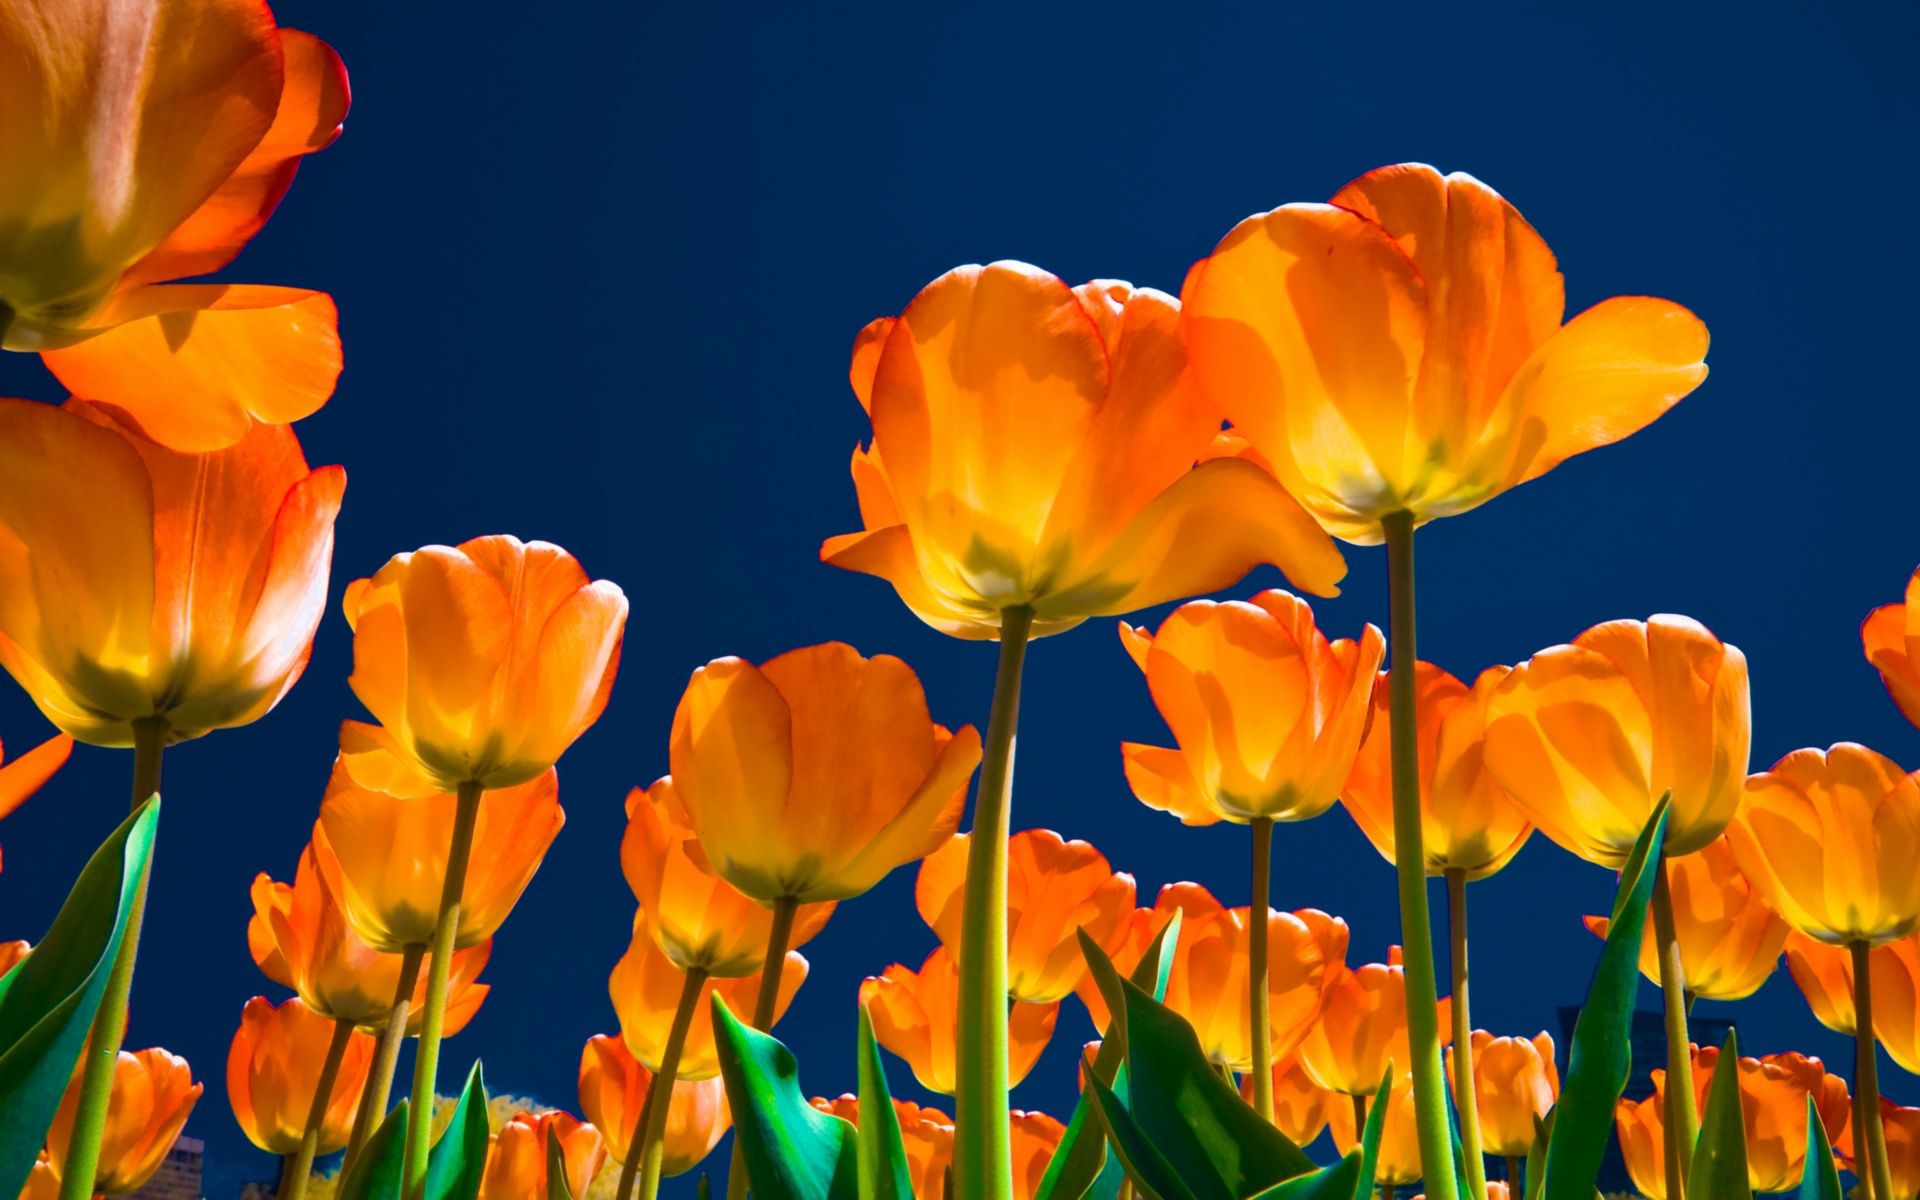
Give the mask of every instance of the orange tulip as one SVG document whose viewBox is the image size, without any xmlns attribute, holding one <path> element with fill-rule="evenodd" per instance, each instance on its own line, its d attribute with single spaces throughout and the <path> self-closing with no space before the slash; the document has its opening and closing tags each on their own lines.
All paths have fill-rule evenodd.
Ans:
<svg viewBox="0 0 1920 1200">
<path fill-rule="evenodd" d="M 1664 1095 L 1657 1093 L 1640 1100 L 1622 1099 L 1616 1102 L 1615 1124 L 1617 1140 L 1636 1193 L 1647 1200 L 1666 1200 Z M 1664 1076 L 1657 1068 L 1655 1073 Z"/>
<path fill-rule="evenodd" d="M 1165 924 L 1168 916 L 1150 907 L 1136 909 L 1117 925 L 1102 947 L 1122 977 L 1130 977 Z M 1103 1031 L 1108 1027 L 1111 1017 L 1105 998 L 1091 972 L 1085 972 L 1075 986 L 1074 992 L 1085 1006 L 1096 1029 Z"/>
<path fill-rule="evenodd" d="M 0 818 L 6 817 L 40 789 L 66 761 L 74 741 L 69 735 L 61 734 L 44 742 L 0 767 Z"/>
<path fill-rule="evenodd" d="M 1112 872 L 1107 859 L 1086 841 L 1067 841 L 1048 829 L 1022 831 L 1010 837 L 1007 853 L 1007 977 L 1009 994 L 1016 1000 L 1045 1004 L 1057 1002 L 1072 992 L 1087 972 L 1076 934 L 1082 930 L 1102 944 L 1116 935 L 1134 912 L 1135 885 L 1131 874 Z M 970 835 L 957 834 L 923 861 L 916 885 L 916 902 L 921 915 L 950 951 L 958 952 Z"/>
<path fill-rule="evenodd" d="M 32 949 L 31 944 L 24 940 L 0 942 L 0 977 L 3 977 L 28 956 Z"/>
<path fill-rule="evenodd" d="M 639 1062 L 658 1069 L 687 978 L 660 948 L 647 926 L 644 912 L 636 917 L 632 941 L 610 975 L 609 989 L 627 1047 Z M 710 996 L 718 992 L 734 1013 L 751 1012 L 760 986 L 759 973 L 735 978 L 705 980 L 702 986 L 679 1064 L 676 1081 L 700 1081 L 718 1076 L 719 1064 L 711 1020 Z M 806 958 L 790 951 L 781 970 L 774 1020 L 783 1014 L 809 971 Z"/>
<path fill-rule="evenodd" d="M 515 1113 L 492 1137 L 477 1200 L 548 1200 L 549 1139 L 559 1144 L 569 1195 L 581 1199 L 608 1155 L 603 1135 L 593 1124 L 585 1123 L 560 1110 Z"/>
<path fill-rule="evenodd" d="M 1621 440 L 1651 423 L 1704 379 L 1707 329 L 1690 311 L 1668 301 L 1636 296 L 1607 299 L 1562 326 L 1565 290 L 1551 250 L 1509 202 L 1471 176 L 1405 163 L 1376 169 L 1346 186 L 1327 204 L 1291 204 L 1241 221 L 1189 274 L 1182 293 L 1184 327 L 1195 371 L 1204 389 L 1274 468 L 1275 475 L 1334 535 L 1359 544 L 1380 543 L 1382 517 L 1409 510 L 1417 523 L 1466 511 L 1580 453 Z"/>
<path fill-rule="evenodd" d="M 1664 847 L 1670 859 L 1693 853 L 1722 834 L 1739 806 L 1749 757 L 1750 717 L 1745 657 L 1690 618 L 1658 614 L 1645 621 L 1615 621 L 1592 627 L 1570 644 L 1548 648 L 1513 670 L 1488 699 L 1485 765 L 1549 838 L 1583 859 L 1619 870 L 1662 796 L 1672 797 Z"/>
<path fill-rule="evenodd" d="M 194 1082 L 188 1061 L 163 1049 L 155 1048 L 134 1052 L 121 1051 L 117 1056 L 94 1186 L 95 1195 L 122 1195 L 139 1191 L 155 1173 L 180 1134 L 204 1087 Z M 47 1152 L 54 1163 L 66 1163 L 79 1094 L 79 1077 L 77 1073 L 47 1133 Z"/>
<path fill-rule="evenodd" d="M 264 997 L 255 997 L 246 1004 L 227 1059 L 227 1092 L 235 1117 L 249 1139 L 262 1150 L 284 1156 L 299 1150 L 335 1024 L 311 1010 L 296 997 L 276 1006 Z M 350 1035 L 325 1107 L 316 1153 L 323 1156 L 345 1147 L 374 1053 L 374 1038 L 356 1031 Z"/>
<path fill-rule="evenodd" d="M 20 1200 L 57 1200 L 60 1189 L 60 1182 L 55 1168 L 43 1149 L 33 1164 L 27 1181 L 20 1195 Z"/>
<path fill-rule="evenodd" d="M 1873 610 L 1862 625 L 1861 634 L 1866 657 L 1878 672 L 1892 699 L 1909 720 L 1920 726 L 1920 567 L 1909 579 L 1903 603 L 1886 604 Z"/>
<path fill-rule="evenodd" d="M 307 1007 L 329 1020 L 344 1019 L 373 1032 L 383 1027 L 388 1019 L 401 974 L 401 955 L 374 951 L 354 934 L 340 905 L 325 881 L 330 871 L 320 862 L 325 843 L 314 843 L 303 854 L 292 885 L 277 883 L 261 872 L 251 886 L 255 912 L 246 931 L 254 961 L 268 978 L 294 989 Z M 444 1033 L 455 1034 L 473 1017 L 490 988 L 475 981 L 490 956 L 491 940 L 455 953 L 452 961 Z M 411 1003 L 408 1033 L 417 1034 L 423 1014 L 427 979 L 418 980 Z"/>
<path fill-rule="evenodd" d="M 168 285 L 168 281 L 211 273 L 225 266 L 260 229 L 288 188 L 301 158 L 333 142 L 350 102 L 345 71 L 334 51 L 312 35 L 279 27 L 260 0 L 145 0 L 131 5 L 69 4 L 56 9 L 10 0 L 0 6 L 0 142 L 11 182 L 0 196 L 0 345 L 43 353 L 48 366 L 72 391 L 129 408 L 158 438 L 186 449 L 231 445 L 255 420 L 280 424 L 308 415 L 328 399 L 341 366 L 334 305 L 324 293 L 291 288 L 220 284 Z"/>
<path fill-rule="evenodd" d="M 1017 1110 L 1011 1111 L 1010 1130 L 1013 1170 L 1013 1193 L 1016 1200 L 1032 1200 L 1037 1195 L 1048 1166 L 1065 1132 L 1061 1122 L 1043 1113 Z"/>
<path fill-rule="evenodd" d="M 695 671 L 675 714 L 670 762 L 677 788 L 714 870 L 743 892 L 765 902 L 843 899 L 865 892 L 895 868 L 941 847 L 959 824 L 969 778 L 980 759 L 980 737 L 971 725 L 952 733 L 931 721 L 921 684 L 907 664 L 885 654 L 868 659 L 841 642 L 793 650 L 757 668 L 738 657 L 718 659 Z"/>
<path fill-rule="evenodd" d="M 1375 1096 L 1370 1104 L 1387 1104 L 1374 1178 L 1377 1185 L 1403 1186 L 1419 1181 L 1422 1177 L 1411 1077 L 1403 1073 L 1383 1097 Z M 1335 1148 L 1344 1155 L 1359 1144 L 1354 1107 L 1349 1103 L 1335 1103 L 1330 1107 L 1329 1124 Z"/>
<path fill-rule="evenodd" d="M 856 339 L 849 378 L 873 425 L 872 445 L 852 458 L 863 531 L 827 539 L 820 552 L 826 563 L 886 578 L 917 617 L 953 637 L 996 639 L 1005 608 L 1030 607 L 1034 637 L 1062 631 L 1089 617 L 1130 611 L 1230 586 L 1257 564 L 1272 563 L 1308 592 L 1329 596 L 1346 569 L 1339 551 L 1269 473 L 1244 459 L 1204 458 L 1220 426 L 1220 412 L 1194 385 L 1179 327 L 1179 304 L 1163 293 L 1103 279 L 1075 288 L 1026 263 L 1002 262 L 953 269 L 924 288 L 900 317 L 871 322 Z"/>
<path fill-rule="evenodd" d="M 1920 932 L 1871 949 L 1869 956 L 1873 1033 L 1891 1057 L 1907 1072 L 1920 1075 Z M 1785 946 L 1789 972 L 1806 998 L 1813 1015 L 1826 1027 L 1851 1036 L 1856 1032 L 1854 977 L 1850 952 L 1795 932 L 1789 935 Z"/>
<path fill-rule="evenodd" d="M 1532 1038 L 1496 1037 L 1484 1030 L 1473 1030 L 1471 1037 L 1477 1111 L 1484 1153 L 1524 1159 L 1536 1141 L 1536 1118 L 1544 1118 L 1558 1099 L 1560 1084 L 1551 1036 L 1543 1031 Z M 1455 1066 L 1451 1051 L 1446 1065 L 1451 1079 Z"/>
<path fill-rule="evenodd" d="M 1224 820 L 1245 824 L 1260 817 L 1289 822 L 1318 816 L 1336 801 L 1350 774 L 1367 723 L 1369 699 L 1385 647 L 1379 630 L 1368 624 L 1358 641 L 1329 641 L 1316 626 L 1309 606 L 1284 591 L 1268 590 L 1245 602 L 1194 601 L 1174 611 L 1153 636 L 1122 623 L 1122 641 L 1145 676 L 1157 708 L 1174 734 L 1178 749 L 1122 743 L 1126 774 L 1136 796 L 1149 807 L 1172 813 L 1191 826 Z"/>
<path fill-rule="evenodd" d="M 891 965 L 879 977 L 867 977 L 859 989 L 859 1003 L 868 1009 L 878 1043 L 907 1062 L 921 1085 L 932 1091 L 952 1096 L 956 1085 L 956 1043 L 959 976 L 957 964 L 945 946 L 935 948 L 917 973 L 899 962 Z M 1008 1082 L 1010 1087 L 1026 1077 L 1053 1034 L 1060 1004 L 1016 1000 L 1011 1001 L 1008 1036 Z"/>
<path fill-rule="evenodd" d="M 700 969 L 726 979 L 759 972 L 766 961 L 774 913 L 712 872 L 704 848 L 691 827 L 673 779 L 664 777 L 648 789 L 633 788 L 627 799 L 628 828 L 621 847 L 622 869 L 647 918 L 647 926 L 663 951 L 681 971 Z M 799 907 L 787 945 L 796 949 L 823 928 L 835 905 L 830 902 Z"/>
<path fill-rule="evenodd" d="M 275 706 L 302 673 L 324 604 L 336 516 L 346 479 L 338 466 L 310 471 L 290 428 L 261 425 L 227 449 L 201 454 L 175 452 L 152 440 L 123 412 L 77 399 L 58 407 L 28 401 L 0 400 L 0 647 L 0 660 L 50 720 L 81 741 L 114 747 L 133 744 L 132 721 L 157 717 L 173 742 L 257 720 Z"/>
<path fill-rule="evenodd" d="M 1328 1125 L 1332 1109 L 1347 1104 L 1347 1099 L 1317 1085 L 1296 1056 L 1281 1060 L 1273 1069 L 1274 1123 L 1281 1133 L 1298 1146 L 1306 1146 L 1315 1140 Z M 1252 1076 L 1243 1076 L 1240 1083 L 1241 1094 L 1250 1105 L 1255 1101 Z"/>
<path fill-rule="evenodd" d="M 1920 856 L 1920 773 L 1906 774 L 1890 760 L 1860 745 L 1840 742 L 1826 751 L 1798 750 L 1747 781 L 1745 803 L 1727 835 L 1736 860 L 1769 905 L 1800 933 L 1831 944 L 1883 944 L 1920 927 L 1920 874 L 1913 869 Z"/>
<path fill-rule="evenodd" d="M 1773 972 L 1789 934 L 1789 927 L 1768 906 L 1736 864 L 1725 836 L 1692 854 L 1666 863 L 1685 990 L 1698 998 L 1729 1001 L 1750 997 Z M 1660 981 L 1655 934 L 1650 924 L 1644 935 L 1639 963 L 1643 976 L 1658 986 Z M 1610 927 L 1610 918 L 1590 915 L 1583 918 L 1588 930 L 1604 939 Z"/>
<path fill-rule="evenodd" d="M 944 1200 L 953 1154 L 953 1121 L 951 1117 L 935 1109 L 896 1099 L 893 1103 L 900 1128 L 914 1197 L 918 1200 Z M 816 1097 L 810 1102 L 814 1107 L 857 1126 L 859 1122 L 859 1101 L 854 1095 L 845 1094 L 832 1100 Z"/>
<path fill-rule="evenodd" d="M 1425 873 L 1437 876 L 1459 870 L 1468 881 L 1489 877 L 1507 864 L 1531 835 L 1532 826 L 1525 813 L 1485 767 L 1484 739 L 1488 698 L 1509 673 L 1506 667 L 1489 668 L 1478 676 L 1471 688 L 1441 668 L 1425 662 L 1415 663 L 1418 753 Z M 1385 673 L 1373 690 L 1373 714 L 1341 799 L 1366 837 L 1389 862 L 1395 861 L 1390 751 L 1390 715 Z"/>
<path fill-rule="evenodd" d="M 353 691 L 381 723 L 383 740 L 447 792 L 466 782 L 498 790 L 542 775 L 601 714 L 613 684 L 628 607 L 622 590 L 608 581 L 590 582 L 580 564 L 558 546 L 499 535 L 397 555 L 371 577 L 349 584 L 343 605 L 354 634 Z"/>
<path fill-rule="evenodd" d="M 653 1084 L 654 1074 L 635 1058 L 619 1036 L 599 1035 L 591 1038 L 583 1049 L 579 1074 L 579 1094 L 583 1113 L 604 1136 L 607 1153 L 617 1162 L 626 1163 L 631 1138 Z M 663 1135 L 665 1175 L 672 1176 L 685 1173 L 705 1158 L 731 1125 L 723 1080 L 717 1076 L 701 1080 L 676 1079 Z"/>
<path fill-rule="evenodd" d="M 1323 1087 L 1351 1096 L 1373 1094 L 1391 1061 L 1398 1081 L 1410 1078 L 1412 1057 L 1409 1042 L 1404 972 L 1398 946 L 1391 948 L 1388 962 L 1338 970 L 1329 986 L 1322 1015 L 1301 1044 L 1300 1058 L 1309 1075 Z M 1437 1022 L 1442 1046 L 1450 1040 L 1450 997 L 1438 1000 Z"/>
<path fill-rule="evenodd" d="M 1920 1107 L 1903 1107 L 1881 1098 L 1880 1107 L 1894 1194 L 1901 1197 L 1920 1196 Z"/>
</svg>

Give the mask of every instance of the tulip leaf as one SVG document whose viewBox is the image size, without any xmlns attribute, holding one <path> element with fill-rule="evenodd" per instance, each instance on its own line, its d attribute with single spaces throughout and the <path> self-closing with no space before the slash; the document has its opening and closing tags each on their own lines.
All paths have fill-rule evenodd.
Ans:
<svg viewBox="0 0 1920 1200">
<path fill-rule="evenodd" d="M 1389 1059 L 1379 1087 L 1374 1094 L 1376 1100 L 1369 1107 L 1359 1146 L 1359 1170 L 1356 1180 L 1355 1200 L 1369 1200 L 1373 1190 L 1380 1145 L 1384 1132 L 1385 1114 L 1388 1106 L 1384 1101 L 1390 1090 L 1394 1077 L 1394 1065 Z"/>
<path fill-rule="evenodd" d="M 1177 1168 L 1161 1154 L 1134 1121 L 1123 1102 L 1106 1083 L 1096 1076 L 1086 1078 L 1086 1094 L 1092 1096 L 1101 1124 L 1105 1127 L 1112 1150 L 1121 1163 L 1128 1177 L 1134 1180 L 1140 1189 L 1163 1200 L 1200 1200 Z"/>
<path fill-rule="evenodd" d="M 408 1120 L 408 1100 L 402 1099 L 364 1144 L 335 1191 L 337 1200 L 398 1200 L 401 1195 L 406 1131 Z"/>
<path fill-rule="evenodd" d="M 1746 1137 L 1738 1079 L 1738 1055 L 1736 1034 L 1730 1030 L 1723 1044 L 1702 1117 L 1688 1181 L 1688 1193 L 1700 1200 L 1751 1200 L 1746 1149 Z"/>
<path fill-rule="evenodd" d="M 859 1152 L 855 1130 L 847 1121 L 812 1108 L 799 1088 L 795 1056 L 779 1041 L 738 1021 L 717 993 L 712 997 L 712 1016 L 718 1057 L 735 1128 L 755 1200 L 855 1200 L 859 1195 Z"/>
<path fill-rule="evenodd" d="M 575 1200 L 567 1172 L 563 1145 L 555 1127 L 549 1123 L 546 1132 L 546 1166 L 547 1200 Z"/>
<path fill-rule="evenodd" d="M 1827 1134 L 1814 1103 L 1813 1095 L 1807 1096 L 1807 1145 L 1803 1175 L 1797 1191 L 1797 1200 L 1844 1200 L 1844 1194 Z"/>
<path fill-rule="evenodd" d="M 1609 928 L 1586 999 L 1577 1019 L 1569 1051 L 1569 1068 L 1556 1110 L 1557 1116 L 1542 1170 L 1545 1200 L 1591 1200 L 1611 1131 L 1615 1106 L 1625 1087 L 1631 1066 L 1630 1029 L 1639 979 L 1639 960 L 1648 908 L 1657 872 L 1663 867 L 1662 848 L 1668 816 L 1668 802 L 1663 798 L 1639 836 L 1623 869 Z"/>
<path fill-rule="evenodd" d="M 0 980 L 0 1114 L 0 1196 L 20 1196 L 84 1048 L 114 962 L 126 934 L 128 919 L 153 851 L 161 803 L 157 795 L 140 805 L 92 855 L 38 946 Z"/>
<path fill-rule="evenodd" d="M 860 1119 L 855 1131 L 858 1195 L 860 1200 L 913 1200 L 911 1174 L 898 1121 L 866 1007 L 860 1006 L 858 1027 L 858 1095 Z"/>
<path fill-rule="evenodd" d="M 1357 1194 L 1369 1182 L 1363 1171 L 1361 1150 L 1350 1151 L 1337 1163 L 1279 1183 L 1255 1195 L 1251 1200 L 1343 1200 Z"/>
<path fill-rule="evenodd" d="M 1543 1191 L 1545 1154 L 1549 1145 L 1558 1108 L 1556 1104 L 1550 1108 L 1543 1118 L 1537 1114 L 1534 1118 L 1535 1138 L 1527 1153 L 1525 1165 L 1525 1200 L 1540 1200 Z"/>
<path fill-rule="evenodd" d="M 481 1065 L 475 1061 L 447 1128 L 429 1152 L 425 1179 L 424 1200 L 475 1200 L 481 1184 L 488 1154 L 490 1129 Z"/>
</svg>

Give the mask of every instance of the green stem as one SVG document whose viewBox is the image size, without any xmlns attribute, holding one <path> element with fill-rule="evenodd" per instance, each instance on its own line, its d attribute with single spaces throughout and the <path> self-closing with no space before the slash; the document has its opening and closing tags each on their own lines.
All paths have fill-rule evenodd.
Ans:
<svg viewBox="0 0 1920 1200">
<path fill-rule="evenodd" d="M 360 1098 L 340 1175 L 342 1179 L 356 1160 L 366 1140 L 385 1116 L 401 1048 L 406 1038 L 406 1027 L 410 1016 L 411 1002 L 427 946 L 408 946 L 404 951 L 393 1002 L 381 1031 L 373 1062 Z"/>
<path fill-rule="evenodd" d="M 310 1105 L 300 1147 L 288 1164 L 277 1200 L 302 1200 L 309 1180 L 334 1086 L 354 1029 L 352 1021 L 337 1020 Z"/>
<path fill-rule="evenodd" d="M 1469 997 L 1468 960 L 1468 927 L 1465 871 L 1451 867 L 1445 871 L 1449 910 L 1450 954 L 1455 1104 L 1470 1196 L 1485 1197 L 1487 1189 L 1477 1097 Z"/>
<path fill-rule="evenodd" d="M 671 1098 L 685 1041 L 693 1021 L 707 973 L 697 968 L 687 973 L 673 1022 L 644 1106 L 629 1142 L 629 1162 L 623 1165 L 617 1200 L 632 1200 L 634 1163 L 640 1163 L 640 1195 L 643 1200 L 657 1200 L 664 1157 L 664 1134 L 671 1105 Z"/>
<path fill-rule="evenodd" d="M 955 1194 L 968 1200 L 1012 1200 L 1006 974 L 1006 866 L 1014 750 L 1022 672 L 1033 616 L 1029 608 L 1016 607 L 1003 610 L 998 665 L 982 761 L 966 871 L 960 948 L 954 1172 Z"/>
<path fill-rule="evenodd" d="M 1877 1051 L 1873 1029 L 1870 952 L 1869 944 L 1862 940 L 1849 943 L 1853 975 L 1857 1054 L 1856 1091 L 1861 1097 L 1861 1107 L 1864 1117 L 1865 1151 L 1869 1164 L 1874 1198 L 1881 1200 L 1893 1196 L 1889 1158 L 1879 1106 L 1877 1075 Z M 1856 1138 L 1856 1154 L 1860 1154 L 1860 1138 Z"/>
<path fill-rule="evenodd" d="M 1353 1112 L 1355 1145 L 1358 1145 L 1364 1133 L 1368 1110 L 1368 1096 L 1361 1094 L 1353 1094 L 1350 1098 Z"/>
<path fill-rule="evenodd" d="M 797 899 L 783 896 L 772 905 L 773 916 L 752 1021 L 754 1027 L 763 1031 L 771 1030 L 774 1022 L 785 958 L 798 905 Z M 740 1139 L 735 1137 L 729 1167 L 727 1192 L 728 1200 L 745 1200 L 749 1186 L 744 1160 L 744 1150 Z"/>
<path fill-rule="evenodd" d="M 459 784 L 455 816 L 439 912 L 428 962 L 428 985 L 417 1050 L 402 1173 L 405 1200 L 423 1200 L 432 1130 L 432 1109 L 447 996 L 449 974 L 478 810 L 484 793 L 483 785 L 473 782 Z"/>
<path fill-rule="evenodd" d="M 1692 1153 L 1698 1132 L 1698 1116 L 1693 1087 L 1683 965 L 1678 942 L 1664 855 L 1657 864 L 1652 902 L 1660 979 L 1664 1002 L 1667 1049 L 1667 1068 L 1663 1122 L 1666 1140 L 1664 1165 L 1669 1200 L 1683 1200 L 1690 1172 Z"/>
<path fill-rule="evenodd" d="M 59 1200 L 92 1200 L 101 1141 L 104 1133 L 118 1054 L 125 1038 L 129 998 L 147 901 L 151 864 L 151 855 L 137 882 L 121 945 L 110 970 L 90 1035 L 66 1161 L 62 1167 Z M 132 721 L 134 759 L 130 806 L 136 810 L 158 791 L 167 732 L 163 717 L 147 717 Z"/>
<path fill-rule="evenodd" d="M 1249 1005 L 1255 1109 L 1264 1120 L 1271 1122 L 1275 1116 L 1272 1075 L 1268 928 L 1273 820 L 1268 817 L 1255 817 L 1251 823 L 1252 847 L 1252 897 L 1249 918 Z"/>
<path fill-rule="evenodd" d="M 1404 511 L 1386 516 L 1381 523 L 1387 548 L 1390 628 L 1390 726 L 1396 862 L 1402 931 L 1404 978 L 1415 1112 L 1423 1175 L 1429 1200 L 1457 1200 L 1445 1077 L 1441 1062 L 1432 931 L 1427 899 L 1417 742 L 1416 659 L 1413 515 Z"/>
</svg>

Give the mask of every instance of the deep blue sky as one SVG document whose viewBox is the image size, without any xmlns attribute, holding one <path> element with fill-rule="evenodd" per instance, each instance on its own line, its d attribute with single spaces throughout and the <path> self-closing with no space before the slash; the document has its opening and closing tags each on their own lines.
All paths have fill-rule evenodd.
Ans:
<svg viewBox="0 0 1920 1200">
<path fill-rule="evenodd" d="M 357 101 L 344 138 L 310 164 L 232 278 L 329 288 L 342 305 L 348 367 L 336 398 L 299 428 L 312 460 L 348 467 L 333 594 L 401 549 L 499 531 L 561 542 L 633 600 L 624 667 L 605 718 L 561 766 L 568 826 L 495 947 L 488 1006 L 447 1053 L 450 1080 L 478 1053 L 493 1085 L 571 1107 L 581 1042 L 616 1025 L 604 988 L 633 912 L 615 857 L 625 791 L 664 772 L 670 713 L 690 669 L 723 653 L 759 659 L 827 638 L 901 655 L 922 673 L 937 719 L 985 723 L 992 647 L 946 640 L 911 617 L 883 583 L 818 565 L 818 540 L 856 527 L 846 459 L 865 422 L 843 379 L 851 336 L 952 264 L 1019 256 L 1068 277 L 1116 276 L 1176 291 L 1186 268 L 1239 218 L 1286 201 L 1320 199 L 1371 166 L 1413 158 L 1475 173 L 1510 196 L 1560 255 L 1572 312 L 1613 293 L 1656 293 L 1690 304 L 1713 328 L 1712 379 L 1651 430 L 1421 535 L 1421 648 L 1457 674 L 1517 659 L 1605 619 L 1682 611 L 1745 649 L 1753 666 L 1756 769 L 1791 749 L 1853 738 L 1920 767 L 1920 735 L 1897 715 L 1860 653 L 1856 626 L 1870 607 L 1897 597 L 1920 552 L 1913 494 L 1915 293 L 1913 11 L 1889 4 L 1750 9 L 1740 23 L 1648 2 L 1572 11 L 1529 5 L 961 6 L 551 5 L 442 18 L 432 6 L 287 3 L 280 18 L 330 39 L 349 63 Z M 208 1196 L 224 1200 L 276 1168 L 239 1134 L 222 1093 L 226 1047 L 246 998 L 268 991 L 246 954 L 247 884 L 260 868 L 286 879 L 316 811 L 340 717 L 362 715 L 346 685 L 350 635 L 334 605 L 304 681 L 268 719 L 175 750 L 130 1040 L 187 1054 L 208 1090 L 188 1129 L 210 1141 Z M 1134 669 L 1105 620 L 1037 645 L 1030 662 L 1014 821 L 1091 837 L 1151 895 L 1164 882 L 1195 877 L 1244 904 L 1244 830 L 1187 830 L 1130 798 L 1116 744 L 1165 736 Z M 1579 998 L 1596 948 L 1578 916 L 1604 910 L 1612 879 L 1539 839 L 1473 895 L 1477 1023 L 1506 1034 L 1555 1027 L 1554 1006 Z M 809 1091 L 851 1088 L 854 993 L 860 977 L 929 950 L 905 870 L 854 903 L 807 949 L 815 970 L 779 1032 L 799 1051 Z M 128 756 L 84 747 L 49 789 L 1 826 L 0 936 L 37 937 L 86 855 L 123 812 Z M 1378 959 L 1397 936 L 1390 872 L 1339 810 L 1277 838 L 1277 905 L 1327 907 L 1352 923 L 1355 962 Z M 1749 1052 L 1798 1048 L 1847 1062 L 1782 972 L 1737 1012 Z M 1344 597 L 1316 608 L 1336 635 L 1385 618 L 1381 553 L 1354 549 Z M 1091 1029 L 1076 1008 L 1015 1104 L 1067 1113 L 1072 1054 Z M 13 748 L 44 736 L 45 721 L 6 688 L 0 730 Z M 30 359 L 9 356 L 0 390 L 56 400 L 55 384 Z M 1887 1093 L 1920 1104 L 1920 1083 L 1888 1065 Z M 1282 582 L 1263 571 L 1232 594 Z"/>
</svg>

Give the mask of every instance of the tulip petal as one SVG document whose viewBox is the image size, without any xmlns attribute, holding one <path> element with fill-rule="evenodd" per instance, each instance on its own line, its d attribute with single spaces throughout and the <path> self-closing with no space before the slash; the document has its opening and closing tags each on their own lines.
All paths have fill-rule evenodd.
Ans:
<svg viewBox="0 0 1920 1200">
<path fill-rule="evenodd" d="M 10 760 L 0 767 L 0 818 L 7 816 L 42 787 L 68 759 L 73 743 L 71 736 L 61 734 L 44 742 L 26 753 Z"/>
<path fill-rule="evenodd" d="M 1196 785 L 1186 759 L 1180 750 L 1127 742 L 1121 745 L 1126 778 L 1136 797 L 1150 808 L 1176 815 L 1187 826 L 1203 826 L 1218 823 L 1223 816 L 1206 802 Z"/>
<path fill-rule="evenodd" d="M 769 797 L 782 806 L 790 793 L 793 777 L 793 723 L 786 700 L 774 682 L 746 660 L 725 657 L 695 671 L 675 713 L 669 754 L 673 777 L 698 829 L 709 830 L 704 843 L 717 848 L 758 847 L 777 834 L 777 826 L 765 818 Z M 741 851 L 741 859 L 714 863 L 716 870 L 732 880 L 755 865 Z"/>
<path fill-rule="evenodd" d="M 982 615 L 963 603 L 951 602 L 932 588 L 921 571 L 908 525 L 898 524 L 874 530 L 840 535 L 824 540 L 819 554 L 823 563 L 879 577 L 892 584 L 903 603 L 926 624 L 950 636 L 972 640 L 991 640 L 997 638 L 998 614 L 991 615 L 992 624 L 983 623 Z"/>
</svg>

